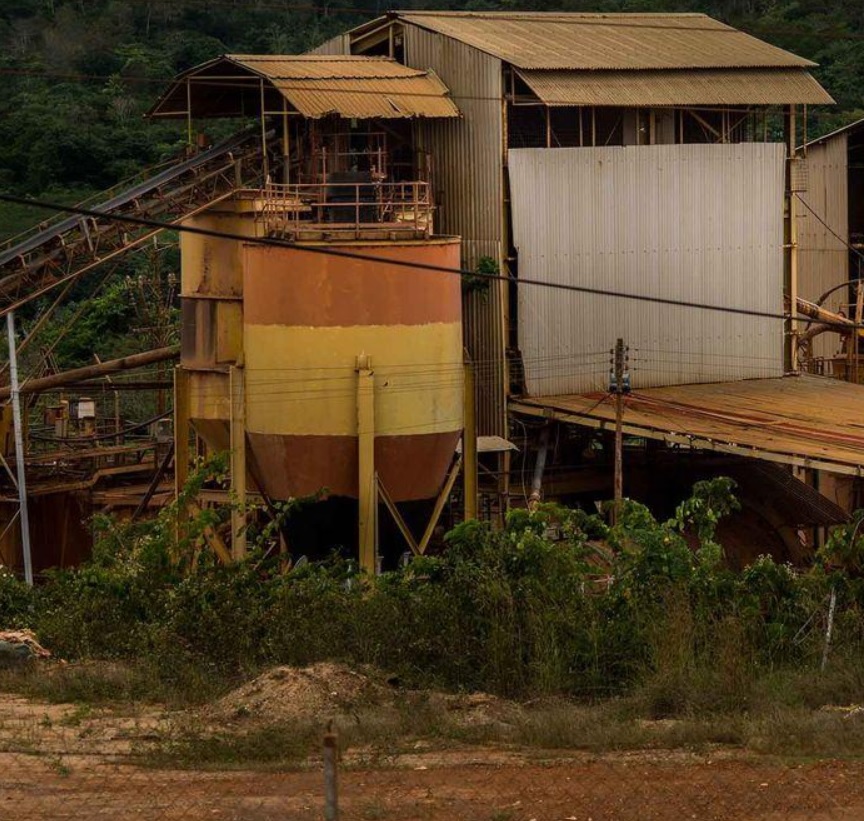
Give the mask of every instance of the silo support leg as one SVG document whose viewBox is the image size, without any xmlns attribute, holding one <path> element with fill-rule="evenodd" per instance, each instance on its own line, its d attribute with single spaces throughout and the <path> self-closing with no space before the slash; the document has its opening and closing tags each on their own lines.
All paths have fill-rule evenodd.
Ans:
<svg viewBox="0 0 864 821">
<path fill-rule="evenodd" d="M 361 570 L 371 575 L 375 575 L 377 568 L 377 529 L 378 485 L 375 467 L 375 454 L 374 372 L 368 357 L 358 357 L 357 368 L 358 491 L 359 562 Z"/>
<path fill-rule="evenodd" d="M 190 421 L 189 373 L 181 368 L 176 368 L 174 372 L 174 425 L 175 447 L 175 493 L 178 497 L 187 483 L 190 460 L 189 431 Z"/>
<path fill-rule="evenodd" d="M 421 539 L 417 542 L 389 493 L 379 478 L 378 487 L 380 497 L 389 511 L 408 545 L 414 555 L 423 555 L 427 549 L 447 501 L 451 494 L 457 478 L 462 467 L 462 457 L 457 457 L 453 464 L 442 488 L 436 500 L 434 508 Z"/>
<path fill-rule="evenodd" d="M 232 366 L 229 375 L 231 400 L 230 433 L 230 466 L 232 503 L 231 518 L 231 555 L 236 562 L 246 557 L 246 521 L 247 489 L 245 394 L 244 370 L 240 367 Z"/>
</svg>

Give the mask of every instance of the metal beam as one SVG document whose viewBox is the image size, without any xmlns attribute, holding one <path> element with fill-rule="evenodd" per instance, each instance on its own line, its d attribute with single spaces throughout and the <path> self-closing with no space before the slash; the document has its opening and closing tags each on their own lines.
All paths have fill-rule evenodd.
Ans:
<svg viewBox="0 0 864 821">
<path fill-rule="evenodd" d="M 654 428 L 626 423 L 622 427 L 624 434 L 665 442 L 669 444 L 686 446 L 695 449 L 726 453 L 782 464 L 854 476 L 864 476 L 864 465 L 854 465 L 765 450 L 760 448 L 718 441 L 694 435 L 678 434 Z M 614 419 L 604 419 L 558 410 L 549 406 L 543 407 L 512 402 L 510 406 L 511 411 L 546 419 L 553 419 L 587 428 L 614 432 L 615 424 Z"/>
</svg>

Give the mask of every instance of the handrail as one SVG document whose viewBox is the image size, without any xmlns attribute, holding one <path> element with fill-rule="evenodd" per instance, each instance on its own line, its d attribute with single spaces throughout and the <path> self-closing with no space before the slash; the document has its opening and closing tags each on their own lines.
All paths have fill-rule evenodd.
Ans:
<svg viewBox="0 0 864 821">
<path fill-rule="evenodd" d="M 317 183 L 276 183 L 268 181 L 260 192 L 262 201 L 261 216 L 268 233 L 286 234 L 307 230 L 386 229 L 390 231 L 409 231 L 427 236 L 432 233 L 433 206 L 430 183 L 419 181 L 387 182 L 376 180 Z"/>
</svg>

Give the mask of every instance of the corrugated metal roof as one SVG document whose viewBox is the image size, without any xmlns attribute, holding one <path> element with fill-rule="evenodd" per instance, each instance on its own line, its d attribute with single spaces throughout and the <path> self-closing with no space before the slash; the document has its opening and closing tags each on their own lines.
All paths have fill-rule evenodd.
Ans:
<svg viewBox="0 0 864 821">
<path fill-rule="evenodd" d="M 631 106 L 832 104 L 833 99 L 808 72 L 799 68 L 775 69 L 724 69 L 617 71 L 518 70 L 519 75 L 543 102 L 551 106 Z"/>
<path fill-rule="evenodd" d="M 623 422 L 625 433 L 704 449 L 738 454 L 775 462 L 817 468 L 850 475 L 864 475 L 864 433 L 856 420 L 864 418 L 864 387 L 832 379 L 809 376 L 798 376 L 636 390 L 625 399 Z M 600 393 L 518 399 L 510 406 L 521 412 L 555 418 L 590 427 L 613 428 L 615 418 L 615 399 Z"/>
<path fill-rule="evenodd" d="M 819 137 L 812 139 L 803 146 L 799 147 L 799 151 L 804 148 L 831 141 L 838 137 L 846 135 L 851 131 L 859 131 L 864 125 L 864 117 L 856 120 Z"/>
<path fill-rule="evenodd" d="M 224 58 L 275 80 L 300 79 L 322 80 L 331 79 L 362 79 L 423 77 L 427 72 L 403 65 L 388 57 L 344 55 L 251 55 L 229 54 Z"/>
<path fill-rule="evenodd" d="M 248 114 L 246 106 L 257 101 L 248 95 L 249 86 L 237 80 L 252 79 L 259 85 L 262 78 L 281 94 L 299 113 L 311 119 L 333 114 L 348 118 L 452 118 L 461 116 L 446 87 L 432 70 L 412 69 L 386 57 L 339 56 L 227 55 L 180 74 L 150 112 L 150 116 L 172 117 L 185 116 L 187 79 L 192 81 L 193 113 L 196 117 L 227 116 L 234 112 Z"/>
<path fill-rule="evenodd" d="M 493 55 L 519 68 L 600 70 L 605 69 L 650 69 L 774 67 L 807 67 L 815 64 L 701 14 L 583 14 L 488 12 L 426 12 L 404 11 L 396 13 L 403 21 L 441 33 Z"/>
</svg>

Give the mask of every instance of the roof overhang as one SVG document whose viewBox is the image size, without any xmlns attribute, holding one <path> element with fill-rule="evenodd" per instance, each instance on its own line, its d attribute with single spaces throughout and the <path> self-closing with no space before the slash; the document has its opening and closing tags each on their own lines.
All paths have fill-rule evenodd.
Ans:
<svg viewBox="0 0 864 821">
<path fill-rule="evenodd" d="M 432 70 L 413 69 L 383 57 L 305 55 L 301 56 L 226 55 L 189 70 L 178 76 L 149 112 L 147 116 L 163 118 L 219 118 L 256 116 L 293 111 L 313 120 L 332 115 L 360 119 L 451 118 L 461 116 L 447 88 Z"/>
<path fill-rule="evenodd" d="M 655 106 L 752 106 L 833 104 L 834 100 L 806 70 L 799 68 L 765 68 L 761 69 L 704 69 L 599 71 L 577 70 L 517 70 L 517 74 L 546 106 L 617 106 L 626 107 Z"/>
<path fill-rule="evenodd" d="M 655 388 L 629 393 L 624 402 L 623 425 L 624 433 L 691 448 L 733 454 L 772 462 L 856 476 L 864 475 L 864 411 L 864 387 L 815 376 L 791 376 L 779 378 Z M 510 409 L 523 414 L 562 421 L 589 428 L 615 430 L 615 400 L 602 394 L 572 395 L 512 399 Z"/>
</svg>

